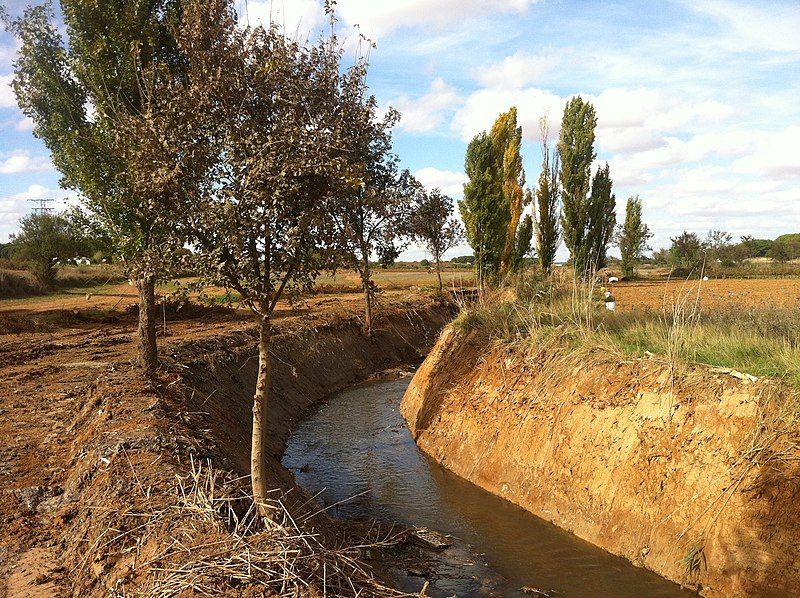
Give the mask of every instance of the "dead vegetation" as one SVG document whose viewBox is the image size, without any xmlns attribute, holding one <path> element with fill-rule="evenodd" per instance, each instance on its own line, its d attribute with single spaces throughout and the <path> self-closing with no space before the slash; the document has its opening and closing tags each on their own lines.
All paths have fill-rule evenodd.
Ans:
<svg viewBox="0 0 800 598">
<path fill-rule="evenodd" d="M 54 283 L 57 289 L 68 289 L 94 287 L 101 287 L 111 283 L 119 283 L 122 279 L 121 274 L 111 266 L 104 266 L 99 265 L 82 267 L 66 266 L 58 269 Z M 45 292 L 28 270 L 13 270 L 0 268 L 0 298 L 22 298 L 45 294 Z"/>
<path fill-rule="evenodd" d="M 171 539 L 165 546 L 161 536 L 156 541 L 164 546 L 154 554 L 138 562 L 131 568 L 129 577 L 138 581 L 130 588 L 123 581 L 116 589 L 116 596 L 146 596 L 162 598 L 183 595 L 188 592 L 211 596 L 238 592 L 242 587 L 259 588 L 269 595 L 292 596 L 318 595 L 345 596 L 399 596 L 406 595 L 381 584 L 359 559 L 364 549 L 388 547 L 400 541 L 399 536 L 332 549 L 322 541 L 322 537 L 296 520 L 276 491 L 270 505 L 272 517 L 258 517 L 251 497 L 245 491 L 241 480 L 214 470 L 210 462 L 196 462 L 192 459 L 189 475 L 177 479 L 174 489 L 175 505 L 143 515 L 145 531 L 128 550 L 140 553 L 151 541 L 150 534 L 171 528 Z"/>
</svg>

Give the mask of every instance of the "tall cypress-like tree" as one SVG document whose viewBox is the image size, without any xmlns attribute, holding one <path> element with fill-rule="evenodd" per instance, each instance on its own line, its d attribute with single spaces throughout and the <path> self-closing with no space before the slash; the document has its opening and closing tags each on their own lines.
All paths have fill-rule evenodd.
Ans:
<svg viewBox="0 0 800 598">
<path fill-rule="evenodd" d="M 628 197 L 624 224 L 619 227 L 616 234 L 616 242 L 620 249 L 621 257 L 622 274 L 626 277 L 633 277 L 636 273 L 636 265 L 648 248 L 648 241 L 652 236 L 648 226 L 642 221 L 642 202 L 638 196 Z"/>
<path fill-rule="evenodd" d="M 612 190 L 612 183 L 609 166 L 606 162 L 604 167 L 599 168 L 593 177 L 591 192 L 587 208 L 587 227 L 586 234 L 587 256 L 587 266 L 591 272 L 606 267 L 606 255 L 608 246 L 612 239 L 616 222 L 616 200 Z"/>
<path fill-rule="evenodd" d="M 585 276 L 589 259 L 587 242 L 588 198 L 590 187 L 590 171 L 591 165 L 596 156 L 594 145 L 596 122 L 596 112 L 591 104 L 577 95 L 567 103 L 564 110 L 558 148 L 560 160 L 560 180 L 562 188 L 562 221 L 564 240 L 571 254 L 571 258 L 576 272 L 579 276 Z"/>
<path fill-rule="evenodd" d="M 510 214 L 503 190 L 503 179 L 497 166 L 498 162 L 496 147 L 490 136 L 483 132 L 473 138 L 467 149 L 465 161 L 465 170 L 469 181 L 464 186 L 464 199 L 458 202 L 459 210 L 465 225 L 467 239 L 475 254 L 475 263 L 480 285 L 494 281 L 500 276 L 502 255 L 504 250 L 510 218 Z"/>
<path fill-rule="evenodd" d="M 501 255 L 500 272 L 501 277 L 510 271 L 514 257 L 516 235 L 524 205 L 524 199 L 523 188 L 525 180 L 521 154 L 522 128 L 517 125 L 517 107 L 512 107 L 506 112 L 499 115 L 492 128 L 490 136 L 495 147 L 495 154 L 498 161 L 497 165 L 502 181 L 502 191 L 509 215 L 505 240 Z"/>
<path fill-rule="evenodd" d="M 559 221 L 560 184 L 559 179 L 559 157 L 558 152 L 549 148 L 548 141 L 549 130 L 546 118 L 541 118 L 540 123 L 540 130 L 542 141 L 542 147 L 543 161 L 536 191 L 536 205 L 534 226 L 538 259 L 543 272 L 551 273 L 557 249 L 561 239 L 561 227 Z"/>
<path fill-rule="evenodd" d="M 524 259 L 530 253 L 533 235 L 533 221 L 532 216 L 528 214 L 522 219 L 520 224 L 516 231 L 515 244 L 510 270 L 511 272 L 516 273 L 521 272 L 524 266 Z"/>
</svg>

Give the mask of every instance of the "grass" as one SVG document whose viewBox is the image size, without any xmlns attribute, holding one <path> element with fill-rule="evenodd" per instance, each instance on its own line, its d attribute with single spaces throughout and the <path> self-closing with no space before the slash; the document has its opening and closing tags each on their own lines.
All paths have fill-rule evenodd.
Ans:
<svg viewBox="0 0 800 598">
<path fill-rule="evenodd" d="M 57 269 L 54 291 L 66 289 L 82 289 L 86 290 L 111 283 L 119 283 L 123 281 L 123 277 L 118 269 L 112 266 L 102 265 L 95 265 L 91 266 L 67 266 Z M 20 270 L 0 269 L 0 298 L 19 298 L 46 294 L 28 271 Z"/>
<path fill-rule="evenodd" d="M 388 290 L 406 290 L 411 288 L 428 290 L 436 288 L 438 284 L 436 272 L 428 270 L 384 269 L 378 268 L 373 271 L 373 278 L 378 287 Z M 360 280 L 356 272 L 343 271 L 334 276 L 324 274 L 317 279 L 316 290 L 323 293 L 328 292 L 360 292 Z M 442 272 L 443 283 L 447 287 L 470 287 L 474 285 L 474 274 L 472 269 L 449 269 Z"/>
<path fill-rule="evenodd" d="M 702 318 L 682 331 L 681 345 L 675 356 L 684 361 L 734 369 L 759 377 L 781 378 L 800 388 L 800 348 L 797 335 L 792 336 L 779 334 L 764 335 L 743 313 L 740 318 L 729 320 L 714 317 Z M 621 320 L 613 317 L 604 319 L 606 329 L 598 331 L 598 337 L 603 338 L 627 355 L 642 355 L 646 352 L 667 355 L 670 351 L 670 333 L 673 328 L 670 322 L 659 318 L 635 316 Z M 800 310 L 784 309 L 779 317 L 789 329 L 800 317 Z"/>
<path fill-rule="evenodd" d="M 611 312 L 603 307 L 599 289 L 562 282 L 535 280 L 527 283 L 535 291 L 514 300 L 484 300 L 461 311 L 454 325 L 463 330 L 482 329 L 492 338 L 536 342 L 556 335 L 573 347 L 583 346 L 616 351 L 627 356 L 642 356 L 648 352 L 666 357 L 673 365 L 697 363 L 732 369 L 759 377 L 777 378 L 800 389 L 800 309 L 795 307 L 732 307 L 705 312 L 699 299 L 694 293 L 680 297 L 676 303 L 664 310 L 633 310 L 625 313 Z"/>
</svg>

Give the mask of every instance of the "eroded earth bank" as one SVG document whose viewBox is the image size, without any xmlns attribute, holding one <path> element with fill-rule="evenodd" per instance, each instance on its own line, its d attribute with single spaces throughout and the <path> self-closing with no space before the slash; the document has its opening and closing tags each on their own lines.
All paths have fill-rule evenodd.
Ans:
<svg viewBox="0 0 800 598">
<path fill-rule="evenodd" d="M 479 331 L 465 332 L 449 326 L 416 374 L 403 399 L 402 411 L 420 448 L 451 471 L 602 548 L 709 596 L 800 596 L 800 466 L 798 460 L 797 396 L 774 382 L 742 380 L 704 367 L 676 368 L 658 358 L 626 359 L 611 352 L 570 349 L 556 340 L 538 346 L 528 342 L 491 342 Z"/>
<path fill-rule="evenodd" d="M 255 326 L 244 313 L 190 308 L 167 314 L 166 338 L 160 341 L 162 364 L 157 385 L 144 383 L 133 365 L 136 317 L 129 313 L 83 314 L 78 312 L 1 315 L 0 360 L 3 376 L 0 392 L 0 467 L 5 485 L 0 494 L 0 595 L 31 596 L 324 595 L 363 595 L 391 595 L 351 546 L 376 541 L 379 530 L 360 531 L 315 513 L 318 509 L 279 461 L 294 423 L 320 399 L 390 366 L 420 359 L 452 314 L 449 307 L 424 298 L 396 294 L 385 299 L 373 339 L 361 333 L 359 298 L 321 298 L 298 310 L 280 308 L 274 345 L 269 477 L 275 492 L 275 525 L 264 526 L 249 512 L 248 485 L 251 403 L 257 366 Z"/>
</svg>

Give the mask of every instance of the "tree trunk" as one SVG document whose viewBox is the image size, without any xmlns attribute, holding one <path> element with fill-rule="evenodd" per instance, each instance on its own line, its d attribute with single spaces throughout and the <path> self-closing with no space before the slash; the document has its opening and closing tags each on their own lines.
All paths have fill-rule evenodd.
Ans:
<svg viewBox="0 0 800 598">
<path fill-rule="evenodd" d="M 363 275 L 362 276 L 362 284 L 364 292 L 365 304 L 365 313 L 364 330 L 367 335 L 371 337 L 372 335 L 372 294 L 370 272 L 368 259 L 365 259 Z"/>
<path fill-rule="evenodd" d="M 438 279 L 438 286 L 440 295 L 443 291 L 443 285 L 441 271 L 441 263 L 439 259 L 437 259 L 436 262 L 436 267 Z"/>
<path fill-rule="evenodd" d="M 156 332 L 155 277 L 147 277 L 137 281 L 136 285 L 139 293 L 138 343 L 141 365 L 147 376 L 152 378 L 155 374 L 158 367 Z"/>
<path fill-rule="evenodd" d="M 253 414 L 251 448 L 251 482 L 254 502 L 256 503 L 259 513 L 263 516 L 267 515 L 270 509 L 267 503 L 268 489 L 265 474 L 266 465 L 265 460 L 267 448 L 267 424 L 265 416 L 266 412 L 270 381 L 270 361 L 269 352 L 271 332 L 271 324 L 269 316 L 261 316 L 259 331 L 259 366 L 255 393 L 253 403 Z"/>
<path fill-rule="evenodd" d="M 364 331 L 368 336 L 372 336 L 372 302 L 371 291 L 367 283 L 365 283 L 364 295 L 365 297 L 365 310 Z"/>
</svg>

